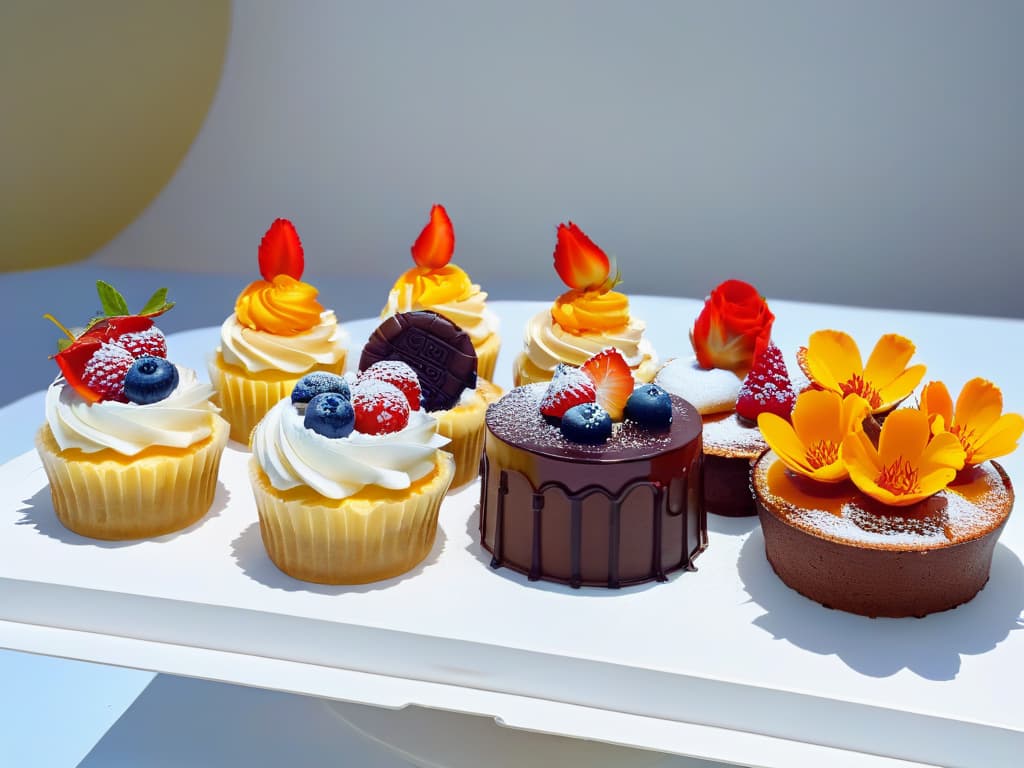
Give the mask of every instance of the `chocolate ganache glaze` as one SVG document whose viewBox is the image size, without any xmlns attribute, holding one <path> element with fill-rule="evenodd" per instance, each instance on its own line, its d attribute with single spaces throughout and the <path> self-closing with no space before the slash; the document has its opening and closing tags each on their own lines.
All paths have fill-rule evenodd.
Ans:
<svg viewBox="0 0 1024 768">
<path fill-rule="evenodd" d="M 537 579 L 578 586 L 618 587 L 667 578 L 667 574 L 680 569 L 695 570 L 693 560 L 707 547 L 707 519 L 701 503 L 701 417 L 693 406 L 672 395 L 673 419 L 669 429 L 654 432 L 627 420 L 618 424 L 608 441 L 594 446 L 570 441 L 540 413 L 539 406 L 547 384 L 518 387 L 488 408 L 481 483 L 480 530 L 483 547 L 493 554 L 492 567 L 505 566 Z"/>
</svg>

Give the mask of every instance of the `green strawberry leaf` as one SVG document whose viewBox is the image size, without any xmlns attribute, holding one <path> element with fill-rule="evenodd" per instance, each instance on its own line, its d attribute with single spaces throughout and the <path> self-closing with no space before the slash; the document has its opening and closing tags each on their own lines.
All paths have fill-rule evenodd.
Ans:
<svg viewBox="0 0 1024 768">
<path fill-rule="evenodd" d="M 127 303 L 123 296 L 111 285 L 101 280 L 97 280 L 97 289 L 104 313 L 109 317 L 124 316 L 130 314 Z"/>
<path fill-rule="evenodd" d="M 138 314 L 145 315 L 156 312 L 166 305 L 167 288 L 160 288 L 149 298 Z"/>
<path fill-rule="evenodd" d="M 58 339 L 57 345 L 59 353 L 70 347 L 75 341 L 66 337 Z"/>
</svg>

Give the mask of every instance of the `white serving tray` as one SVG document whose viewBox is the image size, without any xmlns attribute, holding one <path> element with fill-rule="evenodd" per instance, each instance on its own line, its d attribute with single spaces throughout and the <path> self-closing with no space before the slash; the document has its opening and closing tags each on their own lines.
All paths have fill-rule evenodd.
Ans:
<svg viewBox="0 0 1024 768">
<path fill-rule="evenodd" d="M 411 704 L 495 717 L 514 727 L 749 765 L 784 766 L 811 759 L 830 765 L 1017 765 L 1024 746 L 1024 708 L 1019 703 L 1024 661 L 1024 564 L 1024 523 L 1013 515 L 996 550 L 990 583 L 974 601 L 958 609 L 918 620 L 872 620 L 825 609 L 782 586 L 767 564 L 757 520 L 710 520 L 711 547 L 697 560 L 698 572 L 677 574 L 668 582 L 612 591 L 533 583 L 506 569 L 494 571 L 477 540 L 476 485 L 450 496 L 443 506 L 437 543 L 425 562 L 404 577 L 362 587 L 329 587 L 300 583 L 278 572 L 263 552 L 245 472 L 246 452 L 233 443 L 225 453 L 215 506 L 208 516 L 184 532 L 137 543 L 104 543 L 77 537 L 56 523 L 40 462 L 31 450 L 0 467 L 0 646 L 397 708 Z M 972 375 L 984 375 L 1002 385 L 1009 410 L 1024 411 L 1024 322 L 850 309 L 776 301 L 775 341 L 789 354 L 817 327 L 849 330 L 867 351 L 882 332 L 898 331 L 918 342 L 918 359 L 955 391 Z M 697 301 L 635 298 L 633 314 L 646 319 L 662 357 L 689 354 L 685 330 L 697 313 Z M 493 302 L 503 322 L 504 347 L 497 379 L 504 385 L 526 320 L 543 303 Z M 172 335 L 171 356 L 203 372 L 205 355 L 216 344 L 216 328 Z M 41 396 L 32 396 L 1 414 L 13 424 L 42 419 Z M 374 321 L 351 322 L 354 362 Z M 1023 457 L 1019 453 L 1003 461 L 1012 478 L 1024 477 Z"/>
</svg>

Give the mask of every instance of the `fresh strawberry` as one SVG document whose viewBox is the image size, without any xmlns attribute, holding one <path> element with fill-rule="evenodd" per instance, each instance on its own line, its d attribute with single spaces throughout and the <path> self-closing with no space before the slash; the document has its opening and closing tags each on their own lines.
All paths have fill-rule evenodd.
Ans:
<svg viewBox="0 0 1024 768">
<path fill-rule="evenodd" d="M 540 404 L 540 410 L 543 415 L 561 420 L 567 410 L 577 405 L 585 403 L 594 403 L 596 399 L 596 387 L 592 378 L 578 368 L 563 364 L 559 364 Z"/>
<path fill-rule="evenodd" d="M 371 435 L 390 433 L 400 431 L 407 426 L 410 413 L 409 403 L 404 393 L 392 384 L 370 379 L 356 384 L 352 389 L 352 403 L 355 413 L 355 429 L 361 433 Z"/>
<path fill-rule="evenodd" d="M 451 260 L 455 247 L 455 239 L 453 227 L 449 217 L 443 206 L 435 204 L 431 209 L 430 220 L 421 232 L 411 248 L 413 259 L 417 266 L 426 269 L 439 269 L 447 265 Z"/>
<path fill-rule="evenodd" d="M 261 276 L 270 283 L 278 275 L 285 274 L 297 280 L 301 279 L 304 269 L 304 255 L 302 243 L 294 226 L 288 219 L 279 218 L 274 221 L 262 239 L 258 251 L 258 260 Z"/>
<path fill-rule="evenodd" d="M 767 412 L 775 414 L 789 421 L 796 398 L 781 351 L 774 343 L 769 343 L 762 353 L 754 360 L 752 368 L 742 383 L 737 400 L 736 409 L 738 415 L 755 423 L 759 414 Z"/>
<path fill-rule="evenodd" d="M 570 221 L 568 225 L 559 223 L 556 235 L 557 239 L 553 257 L 555 270 L 564 283 L 571 289 L 588 291 L 595 290 L 606 292 L 622 281 L 614 263 L 603 250 L 590 240 L 587 236 L 577 225 Z"/>
<path fill-rule="evenodd" d="M 597 404 L 606 410 L 614 421 L 620 421 L 623 417 L 625 405 L 633 391 L 635 384 L 631 369 L 619 350 L 615 348 L 606 348 L 583 363 L 580 370 L 588 374 L 595 384 Z"/>
<path fill-rule="evenodd" d="M 374 380 L 388 383 L 393 385 L 403 392 L 408 402 L 409 408 L 414 411 L 420 409 L 421 390 L 418 377 L 414 370 L 405 362 L 397 360 L 380 360 L 358 374 L 356 381 L 357 385 L 366 381 Z"/>
<path fill-rule="evenodd" d="M 152 356 L 166 358 L 167 354 L 166 340 L 162 332 L 157 327 L 152 327 L 146 330 L 126 333 L 112 338 L 110 342 L 127 350 L 133 357 Z"/>
<path fill-rule="evenodd" d="M 108 342 L 102 342 L 86 362 L 81 375 L 81 382 L 103 400 L 126 401 L 124 390 L 125 377 L 136 360 L 126 349 Z"/>
</svg>

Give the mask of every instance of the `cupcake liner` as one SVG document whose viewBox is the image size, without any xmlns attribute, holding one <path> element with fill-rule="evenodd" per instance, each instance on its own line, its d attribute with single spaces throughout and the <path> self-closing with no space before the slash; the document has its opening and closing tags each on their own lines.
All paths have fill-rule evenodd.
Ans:
<svg viewBox="0 0 1024 768">
<path fill-rule="evenodd" d="M 462 405 L 454 409 L 435 413 L 438 423 L 436 432 L 452 441 L 441 449 L 453 455 L 455 459 L 455 473 L 451 485 L 451 489 L 456 489 L 477 478 L 483 448 L 485 429 L 486 402 L 482 395 L 467 405 Z"/>
<path fill-rule="evenodd" d="M 361 584 L 391 578 L 410 570 L 427 556 L 434 542 L 440 505 L 453 477 L 454 463 L 448 454 L 438 450 L 435 470 L 406 491 L 390 491 L 369 488 L 349 499 L 331 500 L 312 493 L 281 492 L 274 489 L 255 458 L 250 459 L 250 479 L 258 510 L 261 534 L 268 556 L 281 571 L 297 579 L 326 584 Z M 379 497 L 373 498 L 373 490 L 380 490 Z"/>
<path fill-rule="evenodd" d="M 492 333 L 481 342 L 479 346 L 475 346 L 475 350 L 477 355 L 477 371 L 478 377 L 489 380 L 493 379 L 495 369 L 501 342 L 500 335 L 496 333 Z"/>
<path fill-rule="evenodd" d="M 265 414 L 282 399 L 289 397 L 294 386 L 303 376 L 314 370 L 340 374 L 344 372 L 346 357 L 345 352 L 335 365 L 317 366 L 309 371 L 294 375 L 278 372 L 248 373 L 237 367 L 227 365 L 223 360 L 222 354 L 218 352 L 210 359 L 208 367 L 211 382 L 217 393 L 216 399 L 221 408 L 221 414 L 231 425 L 230 438 L 248 446 L 252 431 Z"/>
<path fill-rule="evenodd" d="M 214 433 L 205 440 L 186 449 L 149 449 L 140 457 L 123 457 L 110 451 L 88 454 L 77 451 L 61 451 L 48 425 L 44 425 L 36 434 L 36 446 L 49 480 L 54 509 L 58 519 L 67 529 L 84 536 L 108 540 L 126 540 L 158 536 L 185 528 L 205 515 L 213 501 L 221 455 L 228 439 L 228 424 L 218 417 L 214 417 Z"/>
</svg>

